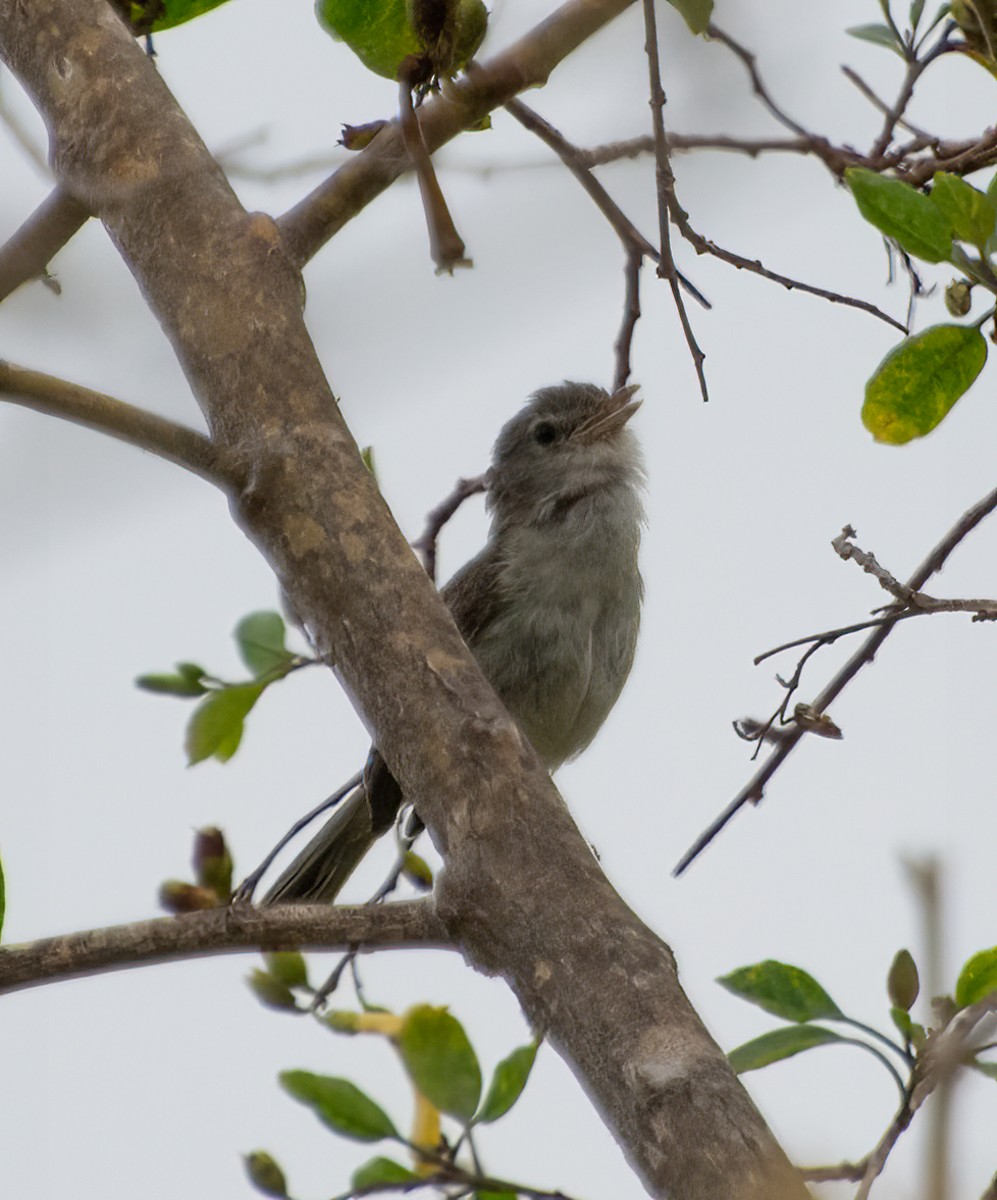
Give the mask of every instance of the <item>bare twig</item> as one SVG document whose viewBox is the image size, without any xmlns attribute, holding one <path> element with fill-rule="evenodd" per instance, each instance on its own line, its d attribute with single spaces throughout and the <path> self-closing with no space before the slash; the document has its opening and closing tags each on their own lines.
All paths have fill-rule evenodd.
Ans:
<svg viewBox="0 0 997 1200">
<path fill-rule="evenodd" d="M 0 994 L 52 982 L 129 967 L 219 953 L 290 948 L 333 950 L 358 943 L 377 948 L 427 947 L 450 948 L 450 943 L 430 901 L 423 900 L 379 906 L 280 905 L 263 909 L 240 905 L 60 936 L 0 949 Z"/>
<path fill-rule="evenodd" d="M 707 253 L 739 269 L 743 269 L 780 284 L 789 290 L 799 290 L 834 303 L 838 303 L 865 311 L 906 334 L 908 327 L 867 301 L 847 296 L 794 279 L 768 269 L 758 260 L 751 260 L 723 248 L 698 233 L 689 222 L 687 213 L 676 203 L 672 208 L 672 218 L 684 238 L 692 244 L 698 253 Z"/>
<path fill-rule="evenodd" d="M 841 72 L 878 111 L 885 116 L 889 116 L 892 112 L 891 106 L 877 95 L 866 81 L 853 69 L 846 65 L 841 65 Z M 914 126 L 908 121 L 898 116 L 895 123 L 915 135 L 917 141 L 916 148 L 924 148 L 931 145 L 935 141 L 930 134 Z"/>
<path fill-rule="evenodd" d="M 90 215 L 85 207 L 58 186 L 0 249 L 0 302 L 24 282 L 44 275 L 48 264 L 55 255 L 87 221 Z"/>
<path fill-rule="evenodd" d="M 913 57 L 908 61 L 906 73 L 897 98 L 893 105 L 886 112 L 882 129 L 869 152 L 871 158 L 876 158 L 885 153 L 892 141 L 896 127 L 900 123 L 913 95 L 917 81 L 930 64 L 944 54 L 952 51 L 954 47 L 949 43 L 947 34 L 943 34 L 933 47 L 920 59 Z"/>
<path fill-rule="evenodd" d="M 426 525 L 421 535 L 412 545 L 422 559 L 424 567 L 432 580 L 436 583 L 436 543 L 439 533 L 465 500 L 486 490 L 488 477 L 486 473 L 474 477 L 459 479 L 451 493 L 428 514 Z"/>
<path fill-rule="evenodd" d="M 225 489 L 237 485 L 241 476 L 234 464 L 230 463 L 209 438 L 189 428 L 112 397 L 57 378 L 0 360 L 0 396 L 7 401 L 90 428 L 158 455 Z"/>
<path fill-rule="evenodd" d="M 801 1176 L 808 1182 L 861 1181 L 867 1165 L 867 1159 L 854 1163 L 844 1162 L 831 1166 L 809 1167 L 799 1168 Z"/>
<path fill-rule="evenodd" d="M 670 213 L 675 194 L 675 183 L 669 160 L 669 153 L 663 118 L 664 94 L 661 79 L 654 0 L 644 0 L 645 48 L 648 60 L 650 94 L 649 103 L 651 108 L 654 139 L 659 222 L 660 254 L 657 270 L 658 275 L 668 281 L 687 345 L 694 364 L 703 400 L 708 401 L 709 397 L 704 368 L 705 355 L 696 341 L 681 293 L 670 243 Z"/>
<path fill-rule="evenodd" d="M 675 867 L 673 873 L 679 876 L 712 841 L 740 809 L 747 803 L 757 804 L 763 797 L 766 785 L 803 736 L 803 730 L 793 730 L 777 743 L 768 759 L 739 793 L 697 839 Z M 951 553 L 977 525 L 997 507 L 997 489 L 994 489 L 963 514 L 907 581 L 907 588 L 919 591 L 927 580 L 941 569 Z M 878 650 L 898 622 L 894 619 L 886 621 L 874 631 L 836 674 L 811 705 L 817 712 L 824 712 L 862 668 L 873 661 Z"/>
<path fill-rule="evenodd" d="M 409 55 L 399 69 L 399 122 L 406 150 L 410 158 L 418 181 L 429 237 L 431 254 L 438 274 L 444 273 L 451 274 L 456 267 L 471 267 L 474 263 L 465 255 L 465 245 L 457 231 L 431 161 L 413 105 L 412 92 L 418 63 L 415 56 Z"/>
<path fill-rule="evenodd" d="M 614 376 L 613 390 L 617 391 L 626 384 L 631 372 L 631 350 L 634 331 L 641 314 L 640 305 L 640 272 L 644 257 L 638 247 L 631 247 L 627 250 L 625 266 L 625 288 L 624 307 L 620 330 L 614 345 L 616 365 Z"/>
<path fill-rule="evenodd" d="M 659 251 L 640 232 L 623 212 L 583 160 L 585 155 L 539 114 L 516 98 L 505 104 L 506 110 L 521 124 L 551 148 L 575 177 L 614 229 L 628 254 L 632 248 L 639 249 L 642 255 L 656 262 L 660 261 Z M 710 303 L 682 272 L 676 272 L 679 282 L 684 289 L 705 308 L 710 309 Z"/>
<path fill-rule="evenodd" d="M 815 139 L 807 130 L 782 110 L 775 102 L 768 91 L 758 70 L 755 55 L 742 46 L 730 36 L 716 26 L 712 24 L 707 29 L 707 37 L 723 44 L 737 56 L 748 72 L 754 93 L 778 122 L 802 138 L 812 143 Z"/>
<path fill-rule="evenodd" d="M 832 540 L 832 546 L 842 559 L 855 561 L 868 573 L 873 575 L 884 589 L 896 598 L 902 607 L 901 612 L 907 611 L 928 613 L 943 612 L 971 612 L 976 620 L 988 620 L 997 619 L 997 600 L 981 598 L 964 599 L 948 598 L 935 598 L 901 583 L 887 570 L 880 565 L 873 554 L 858 547 L 851 540 L 855 535 L 855 530 L 850 526 L 846 526 L 838 537 Z"/>
</svg>

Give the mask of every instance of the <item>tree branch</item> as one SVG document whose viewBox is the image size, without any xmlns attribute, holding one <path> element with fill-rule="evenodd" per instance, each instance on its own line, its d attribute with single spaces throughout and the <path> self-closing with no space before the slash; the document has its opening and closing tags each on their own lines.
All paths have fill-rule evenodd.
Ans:
<svg viewBox="0 0 997 1200">
<path fill-rule="evenodd" d="M 238 486 L 242 475 L 232 464 L 231 456 L 220 451 L 210 439 L 194 430 L 109 396 L 43 373 L 20 367 L 0 359 L 0 396 L 10 402 L 93 429 L 162 457 L 223 488 Z"/>
<path fill-rule="evenodd" d="M 261 909 L 240 905 L 58 936 L 16 946 L 0 947 L 0 995 L 54 982 L 116 970 L 214 954 L 278 949 L 341 950 L 357 945 L 380 949 L 416 947 L 446 949 L 453 947 L 430 899 L 376 906 L 285 905 Z"/>
<path fill-rule="evenodd" d="M 697 377 L 703 402 L 708 401 L 709 396 L 704 367 L 705 355 L 696 340 L 679 286 L 678 274 L 671 249 L 670 226 L 671 203 L 675 194 L 675 182 L 669 159 L 669 149 L 663 119 L 664 94 L 661 82 L 654 0 L 643 0 L 645 32 L 645 49 L 648 61 L 649 84 L 653 131 L 658 205 L 660 255 L 656 273 L 668 282 L 672 292 L 673 300 Z"/>
<path fill-rule="evenodd" d="M 419 124 L 429 154 L 520 92 L 543 84 L 559 63 L 600 28 L 627 8 L 634 0 L 568 0 L 520 40 L 479 66 L 420 108 Z M 384 126 L 367 148 L 345 164 L 277 222 L 294 264 L 302 266 L 340 229 L 411 166 L 397 120 Z"/>
<path fill-rule="evenodd" d="M 787 732 L 778 742 L 769 757 L 748 783 L 687 850 L 673 870 L 675 876 L 680 875 L 722 830 L 746 803 L 758 804 L 763 797 L 766 785 L 805 734 L 803 729 L 795 729 Z M 906 583 L 907 588 L 918 592 L 931 576 L 940 571 L 949 556 L 967 535 L 997 507 L 997 489 L 994 489 L 963 514 L 955 524 L 934 548 Z M 816 712 L 823 713 L 862 668 L 873 661 L 876 653 L 900 619 L 887 619 L 862 644 L 830 681 L 811 706 Z"/>
<path fill-rule="evenodd" d="M 0 248 L 0 302 L 24 282 L 44 275 L 49 262 L 89 219 L 90 214 L 84 206 L 57 186 L 28 219 Z"/>
</svg>

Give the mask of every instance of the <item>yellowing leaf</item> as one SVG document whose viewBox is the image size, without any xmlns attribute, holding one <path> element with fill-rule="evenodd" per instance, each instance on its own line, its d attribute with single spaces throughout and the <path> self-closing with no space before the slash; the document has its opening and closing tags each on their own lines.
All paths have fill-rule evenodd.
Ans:
<svg viewBox="0 0 997 1200">
<path fill-rule="evenodd" d="M 892 444 L 902 444 L 931 432 L 944 418 L 956 402 L 975 381 L 987 358 L 987 343 L 979 330 L 971 326 L 937 325 L 903 341 L 886 356 L 867 384 L 861 420 L 877 441 Z"/>
</svg>

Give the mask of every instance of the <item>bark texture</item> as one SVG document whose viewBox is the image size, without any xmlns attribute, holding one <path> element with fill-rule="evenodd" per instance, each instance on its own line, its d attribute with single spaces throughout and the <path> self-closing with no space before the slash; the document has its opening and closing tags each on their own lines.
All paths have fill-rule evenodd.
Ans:
<svg viewBox="0 0 997 1200">
<path fill-rule="evenodd" d="M 267 557 L 321 653 L 356 702 L 392 771 L 419 810 L 447 863 L 436 892 L 442 926 L 476 968 L 505 976 L 531 1018 L 567 1059 L 652 1194 L 680 1200 L 779 1200 L 807 1192 L 681 990 L 670 950 L 628 909 L 602 873 L 540 762 L 485 682 L 366 471 L 321 369 L 302 319 L 303 291 L 296 264 L 271 217 L 246 212 L 153 67 L 103 0 L 0 0 L 0 51 L 46 116 L 59 186 L 103 222 L 172 343 L 219 448 L 249 482 L 231 498 L 235 518 Z M 490 104 L 551 68 L 540 52 L 553 45 L 566 52 L 626 4 L 572 0 L 519 44 L 519 71 L 491 78 Z"/>
</svg>

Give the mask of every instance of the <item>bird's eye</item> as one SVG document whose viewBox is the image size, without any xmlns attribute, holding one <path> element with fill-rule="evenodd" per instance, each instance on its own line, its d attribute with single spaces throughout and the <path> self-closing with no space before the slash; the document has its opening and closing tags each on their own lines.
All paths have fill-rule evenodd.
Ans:
<svg viewBox="0 0 997 1200">
<path fill-rule="evenodd" d="M 542 445 L 550 445 L 556 439 L 557 431 L 554 425 L 549 422 L 541 422 L 536 427 L 534 431 L 534 437 L 537 442 Z"/>
</svg>

